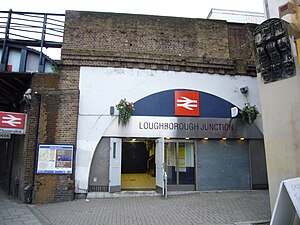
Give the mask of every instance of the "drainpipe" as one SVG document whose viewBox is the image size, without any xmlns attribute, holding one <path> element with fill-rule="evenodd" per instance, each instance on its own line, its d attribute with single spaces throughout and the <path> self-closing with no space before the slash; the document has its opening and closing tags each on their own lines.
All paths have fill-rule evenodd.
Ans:
<svg viewBox="0 0 300 225">
<path fill-rule="evenodd" d="M 35 142 L 34 161 L 34 166 L 32 175 L 32 179 L 31 184 L 26 187 L 25 188 L 25 197 L 26 203 L 32 204 L 33 191 L 34 189 L 37 165 L 37 156 L 38 148 L 39 130 L 40 117 L 41 105 L 41 94 L 40 94 L 37 92 L 35 92 L 35 95 L 38 102 L 37 117 L 36 129 L 35 136 Z M 27 197 L 26 195 L 27 193 Z"/>
</svg>

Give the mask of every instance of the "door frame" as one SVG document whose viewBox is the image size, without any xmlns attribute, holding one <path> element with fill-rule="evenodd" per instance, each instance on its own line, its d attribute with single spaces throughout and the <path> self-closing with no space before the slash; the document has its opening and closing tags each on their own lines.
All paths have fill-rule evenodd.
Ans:
<svg viewBox="0 0 300 225">
<path fill-rule="evenodd" d="M 164 185 L 165 164 L 164 160 L 165 156 L 164 139 L 165 138 L 158 138 L 157 140 L 156 138 L 155 155 L 156 173 L 156 192 L 160 193 L 164 195 L 165 188 Z"/>
<path fill-rule="evenodd" d="M 196 140 L 185 140 L 179 139 L 165 140 L 165 138 L 159 138 L 155 140 L 156 145 L 155 148 L 155 155 L 156 173 L 155 177 L 156 181 L 156 192 L 163 194 L 165 190 L 164 179 L 166 165 L 165 162 L 165 143 L 193 143 L 194 167 L 194 171 L 196 171 Z M 117 192 L 121 192 L 121 174 L 122 144 L 123 138 L 110 138 L 110 152 L 109 175 L 109 193 Z M 196 173 L 194 173 L 194 185 L 168 185 L 168 190 L 173 191 L 196 191 L 196 181 L 197 183 Z"/>
<path fill-rule="evenodd" d="M 111 193 L 116 192 L 120 192 L 121 190 L 121 170 L 122 150 L 122 146 L 123 138 L 110 138 L 110 152 L 109 175 L 109 192 Z M 164 155 L 164 138 L 160 138 L 155 140 L 156 145 L 155 150 L 155 155 L 156 173 L 155 177 L 156 181 L 156 192 L 164 194 L 164 174 L 165 170 Z"/>
</svg>

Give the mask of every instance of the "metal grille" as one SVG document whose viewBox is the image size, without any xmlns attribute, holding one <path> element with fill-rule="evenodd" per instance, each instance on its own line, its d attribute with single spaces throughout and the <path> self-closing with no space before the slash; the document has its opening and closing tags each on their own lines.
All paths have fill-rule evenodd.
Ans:
<svg viewBox="0 0 300 225">
<path fill-rule="evenodd" d="M 108 192 L 108 186 L 94 185 L 89 185 L 88 191 L 91 192 Z"/>
</svg>

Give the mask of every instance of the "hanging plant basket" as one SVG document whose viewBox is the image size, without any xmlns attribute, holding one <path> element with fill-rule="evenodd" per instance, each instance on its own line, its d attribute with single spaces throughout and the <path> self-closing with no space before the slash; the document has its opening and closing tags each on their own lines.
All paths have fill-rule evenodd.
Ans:
<svg viewBox="0 0 300 225">
<path fill-rule="evenodd" d="M 116 107 L 119 112 L 118 120 L 120 124 L 121 123 L 126 124 L 130 118 L 132 113 L 134 110 L 134 104 L 131 102 L 126 101 L 126 98 L 122 99 L 121 99 L 119 103 L 116 106 Z"/>
<path fill-rule="evenodd" d="M 258 109 L 257 109 L 256 105 L 251 106 L 249 103 L 246 103 L 243 109 L 242 110 L 241 115 L 242 113 L 242 118 L 243 122 L 249 124 L 249 125 L 253 123 L 257 117 L 257 116 L 259 113 Z"/>
</svg>

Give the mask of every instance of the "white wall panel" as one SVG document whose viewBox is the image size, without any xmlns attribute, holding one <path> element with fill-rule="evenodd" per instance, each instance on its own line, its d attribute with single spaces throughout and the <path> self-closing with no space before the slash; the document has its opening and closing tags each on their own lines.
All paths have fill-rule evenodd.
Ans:
<svg viewBox="0 0 300 225">
<path fill-rule="evenodd" d="M 172 89 L 188 89 L 206 92 L 224 99 L 241 108 L 243 107 L 246 102 L 257 105 L 260 110 L 256 77 L 244 76 L 237 76 L 210 74 L 188 73 L 184 72 L 162 71 L 116 68 L 88 67 L 81 67 L 79 84 L 80 94 L 79 106 L 78 129 L 77 142 L 76 165 L 76 192 L 87 191 L 89 171 L 93 155 L 96 147 L 105 131 L 113 120 L 118 118 L 109 114 L 110 106 L 115 106 L 121 99 L 125 98 L 129 101 L 135 102 L 149 95 L 159 92 Z M 240 92 L 240 88 L 244 86 L 249 86 L 248 98 Z"/>
</svg>

